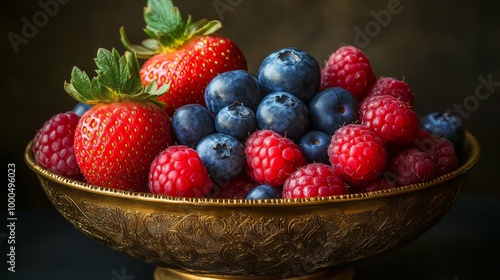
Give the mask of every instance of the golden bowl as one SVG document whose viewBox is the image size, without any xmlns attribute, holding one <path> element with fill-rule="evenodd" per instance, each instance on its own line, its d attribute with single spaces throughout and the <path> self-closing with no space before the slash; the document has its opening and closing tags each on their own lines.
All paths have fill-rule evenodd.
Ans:
<svg viewBox="0 0 500 280">
<path fill-rule="evenodd" d="M 37 165 L 33 157 L 30 142 L 25 151 L 25 159 L 28 165 L 36 174 L 48 198 L 57 210 L 78 229 L 99 242 L 113 249 L 157 266 L 154 273 L 156 279 L 351 279 L 353 274 L 349 264 L 386 252 L 404 245 L 418 237 L 435 224 L 446 214 L 460 194 L 467 172 L 480 158 L 480 146 L 474 136 L 467 131 L 459 169 L 428 182 L 374 192 L 308 199 L 292 199 L 240 200 L 205 198 L 181 198 L 114 190 L 91 185 L 59 176 Z"/>
</svg>

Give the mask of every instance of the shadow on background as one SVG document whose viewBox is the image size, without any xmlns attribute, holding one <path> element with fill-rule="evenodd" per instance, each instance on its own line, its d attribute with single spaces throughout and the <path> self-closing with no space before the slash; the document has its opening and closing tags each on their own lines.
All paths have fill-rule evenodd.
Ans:
<svg viewBox="0 0 500 280">
<path fill-rule="evenodd" d="M 497 110 L 500 101 L 497 95 L 500 90 L 500 56 L 498 52 L 500 35 L 499 3 L 492 1 L 478 1 L 458 5 L 455 0 L 429 4 L 422 1 L 401 0 L 353 1 L 265 1 L 264 0 L 174 1 L 184 14 L 191 13 L 194 19 L 207 18 L 221 20 L 224 26 L 220 33 L 234 40 L 246 55 L 250 71 L 256 72 L 262 59 L 274 50 L 284 47 L 297 47 L 310 52 L 322 64 L 341 44 L 353 44 L 363 49 L 369 58 L 377 75 L 404 78 L 416 93 L 415 110 L 421 115 L 436 111 L 454 110 L 463 117 L 466 126 L 478 139 L 482 147 L 482 158 L 470 173 L 464 193 L 500 197 L 500 190 L 494 182 L 495 166 L 500 155 L 497 146 L 500 141 Z M 124 49 L 120 44 L 118 30 L 123 25 L 133 43 L 145 39 L 142 11 L 146 1 L 120 1 L 42 0 L 38 1 L 13 1 L 11 9 L 3 9 L 1 32 L 3 36 L 1 47 L 3 98 L 1 150 L 4 166 L 11 162 L 16 165 L 16 191 L 18 208 L 45 208 L 49 204 L 34 174 L 26 166 L 23 159 L 24 148 L 44 121 L 57 113 L 71 110 L 76 103 L 63 89 L 64 80 L 69 80 L 72 67 L 76 65 L 90 74 L 96 68 L 93 61 L 98 47 Z"/>
</svg>

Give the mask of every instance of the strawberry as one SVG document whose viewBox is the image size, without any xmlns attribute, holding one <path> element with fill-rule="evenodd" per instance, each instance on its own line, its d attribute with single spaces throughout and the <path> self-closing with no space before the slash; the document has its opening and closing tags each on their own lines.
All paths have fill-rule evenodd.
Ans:
<svg viewBox="0 0 500 280">
<path fill-rule="evenodd" d="M 74 66 L 70 83 L 65 82 L 65 90 L 78 101 L 93 105 L 80 119 L 74 133 L 74 148 L 76 160 L 84 177 L 90 184 L 117 189 L 136 191 L 144 188 L 148 183 L 148 176 L 151 163 L 159 153 L 173 143 L 173 135 L 170 118 L 156 97 L 165 92 L 169 86 L 157 87 L 156 82 L 148 86 L 143 86 L 140 81 L 138 60 L 134 53 L 127 52 L 122 56 L 114 49 L 110 51 L 103 49 L 99 49 L 95 61 L 99 69 L 95 72 L 99 75 L 91 80 L 86 73 Z"/>
<path fill-rule="evenodd" d="M 142 66 L 140 72 L 142 83 L 147 85 L 156 80 L 159 85 L 170 84 L 170 89 L 167 94 L 160 96 L 159 100 L 166 104 L 165 109 L 170 115 L 178 108 L 183 105 L 192 103 L 205 105 L 204 93 L 207 85 L 217 74 L 232 70 L 247 70 L 247 61 L 239 47 L 231 40 L 215 33 L 223 26 L 220 21 L 214 20 L 210 21 L 203 19 L 195 22 L 191 22 L 191 16 L 184 22 L 178 8 L 174 6 L 170 0 L 149 0 L 144 12 L 144 17 L 146 24 L 145 32 L 150 38 L 146 39 L 141 45 L 133 45 L 128 39 L 122 26 L 120 30 L 122 44 L 128 50 L 135 51 L 137 56 L 146 60 Z"/>
</svg>

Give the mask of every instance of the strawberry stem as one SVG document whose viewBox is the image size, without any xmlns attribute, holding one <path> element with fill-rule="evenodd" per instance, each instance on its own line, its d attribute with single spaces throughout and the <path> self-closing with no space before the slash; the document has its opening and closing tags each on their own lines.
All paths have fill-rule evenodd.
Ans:
<svg viewBox="0 0 500 280">
<path fill-rule="evenodd" d="M 144 9 L 144 18 L 146 25 L 144 32 L 150 37 L 143 41 L 141 45 L 132 44 L 127 37 L 123 26 L 120 29 L 120 35 L 123 46 L 128 50 L 136 52 L 137 57 L 142 58 L 148 58 L 160 53 L 171 52 L 176 50 L 181 47 L 194 37 L 212 34 L 222 27 L 221 22 L 216 20 L 210 21 L 206 19 L 202 19 L 193 23 L 190 14 L 185 23 L 178 8 L 174 6 L 171 0 L 148 0 L 147 5 Z"/>
</svg>

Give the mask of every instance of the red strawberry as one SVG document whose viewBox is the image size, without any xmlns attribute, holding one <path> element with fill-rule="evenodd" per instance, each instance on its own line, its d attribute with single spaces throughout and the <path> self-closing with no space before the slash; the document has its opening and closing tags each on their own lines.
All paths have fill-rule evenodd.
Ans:
<svg viewBox="0 0 500 280">
<path fill-rule="evenodd" d="M 86 73 L 75 67 L 72 72 L 71 83 L 65 83 L 65 90 L 78 101 L 94 105 L 80 118 L 74 136 L 74 148 L 76 159 L 83 175 L 89 183 L 105 187 L 135 191 L 147 186 L 150 164 L 159 153 L 173 143 L 173 135 L 169 116 L 158 104 L 157 96 L 166 90 L 164 86 L 158 89 L 155 83 L 150 87 L 145 87 L 141 84 L 139 74 L 139 65 L 135 54 L 127 52 L 122 58 L 116 50 L 111 51 L 99 49 L 95 61 L 98 68 L 97 72 L 98 76 L 90 80 Z"/>
<path fill-rule="evenodd" d="M 142 82 L 146 85 L 156 80 L 159 86 L 170 83 L 170 91 L 158 99 L 166 104 L 165 108 L 170 115 L 178 108 L 183 105 L 193 103 L 205 105 L 204 92 L 207 85 L 217 74 L 232 70 L 247 70 L 247 60 L 237 45 L 229 39 L 214 33 L 223 26 L 216 20 L 210 21 L 203 19 L 192 23 L 190 15 L 185 23 L 179 11 L 170 0 L 149 0 L 144 13 L 144 17 L 146 24 L 145 32 L 150 38 L 144 41 L 142 45 L 134 45 L 129 42 L 123 28 L 120 31 L 122 42 L 126 49 L 135 51 L 138 57 L 147 59 L 141 68 L 140 73 Z"/>
</svg>

